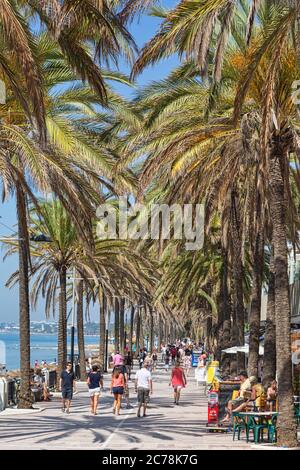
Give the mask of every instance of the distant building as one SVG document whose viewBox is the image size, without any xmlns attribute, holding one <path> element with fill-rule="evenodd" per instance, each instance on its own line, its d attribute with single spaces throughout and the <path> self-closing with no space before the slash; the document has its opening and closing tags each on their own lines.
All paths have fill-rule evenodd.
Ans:
<svg viewBox="0 0 300 470">
<path fill-rule="evenodd" d="M 297 253 L 295 257 L 292 251 L 289 257 L 289 278 L 290 290 L 291 312 L 291 324 L 300 324 L 300 253 Z M 261 306 L 261 321 L 264 322 L 266 321 L 267 307 L 268 294 L 266 289 L 263 289 L 262 293 Z"/>
</svg>

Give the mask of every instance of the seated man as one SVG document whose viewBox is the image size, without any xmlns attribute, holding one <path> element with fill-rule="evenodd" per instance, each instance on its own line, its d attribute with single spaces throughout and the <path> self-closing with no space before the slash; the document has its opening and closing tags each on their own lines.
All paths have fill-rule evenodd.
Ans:
<svg viewBox="0 0 300 470">
<path fill-rule="evenodd" d="M 232 400 L 229 401 L 227 407 L 227 413 L 226 415 L 221 422 L 224 422 L 230 420 L 232 413 L 233 410 L 238 411 L 241 406 L 252 399 L 252 388 L 250 380 L 247 375 L 246 371 L 241 371 L 239 375 L 239 376 L 241 383 L 238 397 L 236 399 Z"/>
<path fill-rule="evenodd" d="M 256 405 L 257 407 L 257 402 L 260 401 L 261 397 L 263 393 L 263 389 L 262 384 L 258 383 L 258 379 L 254 376 L 252 376 L 248 379 L 251 387 L 251 391 L 247 389 L 244 395 L 245 401 L 238 406 L 234 408 L 234 412 L 239 412 L 246 411 L 250 406 L 252 410 Z"/>
</svg>

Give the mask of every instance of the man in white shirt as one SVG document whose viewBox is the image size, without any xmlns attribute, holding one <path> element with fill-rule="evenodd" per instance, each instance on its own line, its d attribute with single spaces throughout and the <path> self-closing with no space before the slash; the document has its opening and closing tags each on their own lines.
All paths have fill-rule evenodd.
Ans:
<svg viewBox="0 0 300 470">
<path fill-rule="evenodd" d="M 143 417 L 147 416 L 146 415 L 146 411 L 147 405 L 149 401 L 149 394 L 154 392 L 153 391 L 152 378 L 151 373 L 148 369 L 148 365 L 146 361 L 142 368 L 136 372 L 135 379 L 135 390 L 137 394 L 138 402 L 138 406 L 137 417 L 140 417 L 140 411 L 143 404 Z"/>
</svg>

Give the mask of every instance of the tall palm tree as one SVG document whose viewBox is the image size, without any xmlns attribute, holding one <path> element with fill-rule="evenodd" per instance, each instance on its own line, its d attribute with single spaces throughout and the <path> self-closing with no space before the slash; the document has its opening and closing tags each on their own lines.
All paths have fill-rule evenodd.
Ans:
<svg viewBox="0 0 300 470">
<path fill-rule="evenodd" d="M 31 64 L 42 73 L 44 78 L 41 90 L 44 96 L 48 91 L 47 108 L 47 118 L 40 98 L 36 112 L 43 113 L 43 119 L 47 124 L 47 135 L 52 147 L 45 147 L 41 124 L 35 128 L 31 118 L 36 116 L 27 103 L 30 103 L 29 92 L 33 98 L 38 92 L 26 91 L 26 83 L 18 67 L 22 57 L 16 57 L 11 44 L 7 42 L 7 36 L 3 35 L 2 40 L 5 45 L 1 58 L 2 66 L 7 81 L 8 103 L 1 107 L 1 132 L 6 143 L 6 152 L 2 153 L 1 178 L 6 196 L 18 184 L 20 200 L 24 197 L 20 194 L 21 190 L 34 200 L 32 189 L 25 178 L 30 172 L 30 179 L 41 192 L 54 190 L 70 213 L 83 239 L 89 244 L 92 239 L 90 223 L 92 212 L 92 204 L 96 204 L 99 199 L 96 190 L 90 184 L 98 185 L 102 183 L 101 176 L 109 173 L 114 163 L 112 157 L 104 157 L 103 152 L 96 151 L 95 145 L 87 142 L 87 133 L 70 127 L 70 115 L 74 120 L 80 108 L 81 116 L 83 110 L 91 115 L 93 103 L 100 102 L 96 95 L 92 96 L 87 87 L 70 91 L 59 92 L 60 103 L 51 89 L 59 83 L 73 81 L 75 77 L 55 43 L 45 34 L 35 38 L 30 34 L 29 29 L 20 13 L 18 17 L 20 24 L 13 23 L 19 31 L 22 25 L 28 36 L 26 41 L 33 48 L 32 56 L 36 61 L 36 65 Z M 21 349 L 24 362 L 21 368 L 22 384 L 20 407 L 28 406 L 28 400 L 22 400 L 29 392 L 29 331 L 28 327 L 29 309 L 26 299 L 28 295 L 27 269 L 24 262 L 29 259 L 28 248 L 28 241 L 25 205 L 20 202 L 18 206 L 18 215 L 24 219 L 19 221 L 20 254 L 23 258 L 19 288 L 22 301 L 21 315 L 22 319 Z M 79 168 L 81 175 L 74 171 L 74 164 Z M 41 123 L 42 117 L 37 115 L 35 121 Z M 124 77 L 118 73 L 117 79 L 124 81 Z M 37 81 L 31 80 L 31 87 L 36 86 Z M 83 172 L 89 176 L 86 180 L 82 177 Z M 75 155 L 80 156 L 76 164 L 74 160 Z M 42 138 L 43 148 L 38 144 Z M 89 187 L 89 196 L 84 195 Z M 12 10 L 13 15 L 17 15 L 16 10 Z M 113 78 L 111 72 L 108 78 Z M 94 110 L 93 115 L 97 114 Z"/>
</svg>

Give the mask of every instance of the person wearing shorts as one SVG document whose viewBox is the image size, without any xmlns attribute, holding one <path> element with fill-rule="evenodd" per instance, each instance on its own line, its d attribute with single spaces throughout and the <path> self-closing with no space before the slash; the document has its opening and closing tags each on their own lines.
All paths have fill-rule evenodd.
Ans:
<svg viewBox="0 0 300 470">
<path fill-rule="evenodd" d="M 232 411 L 238 408 L 246 402 L 248 398 L 247 394 L 251 394 L 252 388 L 251 383 L 249 379 L 246 371 L 241 371 L 239 374 L 239 378 L 241 382 L 239 393 L 238 397 L 233 400 L 230 400 L 227 405 L 227 411 L 225 417 L 219 422 L 225 422 L 230 420 L 232 415 Z"/>
<path fill-rule="evenodd" d="M 103 377 L 97 365 L 93 365 L 91 370 L 88 375 L 87 382 L 89 390 L 90 401 L 91 409 L 91 413 L 95 415 L 97 414 L 97 410 L 100 394 L 100 389 L 103 390 Z"/>
<path fill-rule="evenodd" d="M 113 413 L 119 415 L 120 413 L 121 403 L 122 397 L 124 393 L 124 389 L 125 385 L 124 376 L 119 370 L 120 369 L 116 368 L 112 374 L 111 386 L 110 388 L 111 392 L 114 396 L 114 398 Z"/>
<path fill-rule="evenodd" d="M 174 404 L 179 405 L 179 401 L 180 397 L 181 389 L 185 387 L 187 382 L 186 379 L 184 372 L 180 365 L 180 361 L 177 361 L 174 368 L 172 369 L 169 386 L 173 385 L 174 395 Z"/>
<path fill-rule="evenodd" d="M 66 411 L 68 415 L 70 412 L 70 408 L 71 402 L 73 395 L 73 390 L 75 390 L 75 375 L 72 369 L 72 363 L 68 362 L 66 370 L 62 371 L 60 378 L 60 387 L 62 395 L 62 411 L 64 412 Z"/>
<path fill-rule="evenodd" d="M 135 379 L 135 390 L 137 394 L 138 406 L 137 417 L 141 417 L 140 412 L 143 405 L 143 417 L 147 416 L 146 415 L 147 404 L 149 403 L 149 397 L 153 392 L 153 388 L 151 372 L 148 369 L 148 365 L 146 361 L 142 368 L 136 372 Z"/>
</svg>

